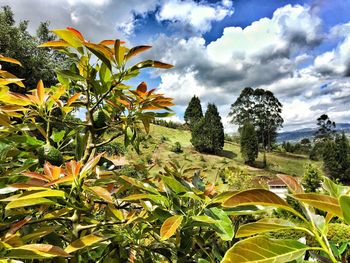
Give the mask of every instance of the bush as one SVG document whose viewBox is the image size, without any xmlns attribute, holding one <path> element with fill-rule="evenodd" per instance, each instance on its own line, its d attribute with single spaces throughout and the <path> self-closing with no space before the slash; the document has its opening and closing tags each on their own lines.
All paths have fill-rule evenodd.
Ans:
<svg viewBox="0 0 350 263">
<path fill-rule="evenodd" d="M 109 155 L 111 156 L 116 155 L 121 156 L 125 155 L 126 151 L 125 146 L 122 144 L 118 142 L 112 142 L 103 146 L 101 146 L 97 148 L 97 152 L 102 153 L 100 152 L 105 152 Z"/>
<path fill-rule="evenodd" d="M 181 142 L 175 142 L 175 144 L 171 147 L 171 151 L 175 153 L 181 153 L 183 152 L 182 147 L 180 143 Z"/>
<path fill-rule="evenodd" d="M 302 184 L 306 192 L 315 192 L 321 187 L 322 179 L 320 170 L 318 169 L 313 165 L 309 163 L 305 165 L 305 170 L 304 175 L 302 179 Z"/>
</svg>

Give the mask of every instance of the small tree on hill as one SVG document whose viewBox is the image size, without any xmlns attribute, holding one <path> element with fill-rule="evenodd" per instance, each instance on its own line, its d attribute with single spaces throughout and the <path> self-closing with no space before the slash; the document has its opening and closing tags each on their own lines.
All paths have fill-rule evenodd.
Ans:
<svg viewBox="0 0 350 263">
<path fill-rule="evenodd" d="M 198 97 L 194 96 L 193 96 L 187 107 L 184 115 L 184 119 L 186 123 L 190 125 L 191 129 L 192 128 L 194 127 L 196 123 L 198 123 L 203 116 L 200 100 Z"/>
<path fill-rule="evenodd" d="M 305 165 L 305 168 L 304 175 L 302 179 L 302 184 L 306 192 L 315 192 L 321 187 L 322 179 L 321 173 L 319 169 L 318 169 L 313 165 L 309 163 Z"/>
<path fill-rule="evenodd" d="M 240 147 L 241 153 L 244 160 L 246 164 L 252 164 L 258 156 L 258 140 L 256 132 L 253 125 L 249 122 L 246 122 L 243 126 L 241 130 Z"/>
<path fill-rule="evenodd" d="M 195 125 L 192 131 L 192 137 L 191 141 L 196 150 L 201 151 L 199 152 L 216 153 L 223 149 L 224 143 L 224 132 L 223 125 L 221 121 L 221 118 L 215 105 L 216 104 L 208 104 L 208 108 L 206 112 L 204 117 Z"/>
<path fill-rule="evenodd" d="M 318 140 L 325 141 L 325 140 L 333 138 L 335 131 L 336 126 L 335 122 L 330 120 L 329 116 L 327 114 L 323 114 L 317 119 L 317 123 L 318 129 L 315 134 L 315 140 Z"/>
</svg>

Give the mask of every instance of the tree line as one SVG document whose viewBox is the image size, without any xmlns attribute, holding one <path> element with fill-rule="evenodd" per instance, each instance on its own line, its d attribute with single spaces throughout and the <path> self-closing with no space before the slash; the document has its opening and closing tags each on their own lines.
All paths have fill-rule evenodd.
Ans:
<svg viewBox="0 0 350 263">
<path fill-rule="evenodd" d="M 272 144 L 276 141 L 277 131 L 283 125 L 283 118 L 281 117 L 282 105 L 271 91 L 260 89 L 255 89 L 248 87 L 243 89 L 240 95 L 237 99 L 231 106 L 231 110 L 229 114 L 232 123 L 238 125 L 240 135 L 241 153 L 243 158 L 247 164 L 252 164 L 258 156 L 259 148 L 265 153 L 271 149 Z M 211 153 L 215 153 L 223 149 L 224 141 L 224 131 L 220 116 L 214 103 L 209 105 L 204 117 L 199 97 L 194 96 L 189 103 L 184 115 L 185 122 L 190 126 L 192 133 L 192 144 L 198 151 Z M 264 154 L 264 163 L 266 166 L 266 154 Z"/>
</svg>

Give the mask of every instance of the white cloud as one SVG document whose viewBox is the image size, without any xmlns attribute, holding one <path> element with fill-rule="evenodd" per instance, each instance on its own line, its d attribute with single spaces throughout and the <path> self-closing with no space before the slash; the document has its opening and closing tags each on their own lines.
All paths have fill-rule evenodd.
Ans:
<svg viewBox="0 0 350 263">
<path fill-rule="evenodd" d="M 226 130 L 233 130 L 227 116 L 230 106 L 244 87 L 249 86 L 271 90 L 284 105 L 283 116 L 285 120 L 285 129 L 293 129 L 295 124 L 309 126 L 314 124 L 317 117 L 326 111 L 332 113 L 337 121 L 344 119 L 345 113 L 342 108 L 344 98 L 348 92 L 343 84 L 345 79 L 340 78 L 334 79 L 326 78 L 314 70 L 314 66 L 299 67 L 304 63 L 312 63 L 315 57 L 311 51 L 326 38 L 322 28 L 322 21 L 308 6 L 297 6 L 287 5 L 275 11 L 271 19 L 264 18 L 254 22 L 246 28 L 234 27 L 225 28 L 223 34 L 220 38 L 206 46 L 204 38 L 200 37 L 193 37 L 185 39 L 162 36 L 155 40 L 154 55 L 161 55 L 162 59 L 175 65 L 175 69 L 161 75 L 161 91 L 177 99 L 175 103 L 185 107 L 190 99 L 194 94 L 200 97 L 203 106 L 212 101 L 218 105 Z M 350 45 L 343 44 L 338 47 L 335 53 L 336 57 L 340 54 L 346 54 Z M 331 92 L 338 94 L 339 98 L 334 96 L 328 97 Z M 320 88 L 326 84 L 325 90 Z M 333 107 L 328 106 L 333 102 Z M 328 60 L 325 64 L 331 64 Z M 334 104 L 335 100 L 339 102 Z"/>
<path fill-rule="evenodd" d="M 190 26 L 194 31 L 203 33 L 209 31 L 211 28 L 211 23 L 214 21 L 219 21 L 229 15 L 233 14 L 232 6 L 232 2 L 227 0 L 223 1 L 221 5 L 212 5 L 205 2 L 197 2 L 189 0 L 169 0 L 164 3 L 157 14 L 157 19 L 160 21 L 170 21 L 174 23 L 179 23 L 186 26 Z"/>
</svg>

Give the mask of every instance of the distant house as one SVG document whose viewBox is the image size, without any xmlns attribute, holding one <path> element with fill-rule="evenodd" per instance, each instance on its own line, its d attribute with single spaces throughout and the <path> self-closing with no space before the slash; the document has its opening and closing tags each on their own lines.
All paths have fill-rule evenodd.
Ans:
<svg viewBox="0 0 350 263">
<path fill-rule="evenodd" d="M 287 193 L 288 193 L 288 189 L 287 186 L 281 179 L 277 178 L 272 180 L 271 180 L 267 182 L 270 191 L 274 193 L 280 197 L 284 199 L 285 198 Z"/>
<path fill-rule="evenodd" d="M 116 159 L 109 159 L 114 165 L 114 169 L 112 170 L 116 170 L 121 169 L 125 166 L 129 165 L 129 161 L 123 156 L 124 157 L 120 157 Z"/>
</svg>

